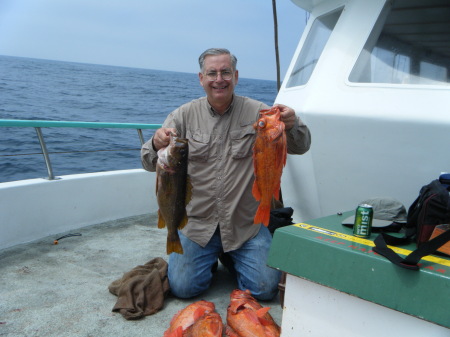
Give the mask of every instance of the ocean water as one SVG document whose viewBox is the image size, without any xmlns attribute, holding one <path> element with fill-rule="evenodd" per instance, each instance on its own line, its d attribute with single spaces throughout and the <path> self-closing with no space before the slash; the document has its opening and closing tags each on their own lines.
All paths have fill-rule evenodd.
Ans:
<svg viewBox="0 0 450 337">
<path fill-rule="evenodd" d="M 66 62 L 4 56 L 0 56 L 0 119 L 45 120 L 103 122 L 136 123 L 161 124 L 169 113 L 182 104 L 196 98 L 204 96 L 204 91 L 199 84 L 197 74 Z M 126 169 L 141 168 L 139 153 L 140 149 L 140 141 L 136 129 L 41 128 L 50 155 L 53 171 L 56 176 L 72 174 Z M 47 177 L 47 171 L 36 133 L 35 128 L 7 127 L 0 127 L 0 182 Z M 269 105 L 273 104 L 277 91 L 275 81 L 240 78 L 236 90 L 237 94 L 257 99 Z M 143 130 L 145 140 L 151 137 L 153 130 Z"/>
</svg>

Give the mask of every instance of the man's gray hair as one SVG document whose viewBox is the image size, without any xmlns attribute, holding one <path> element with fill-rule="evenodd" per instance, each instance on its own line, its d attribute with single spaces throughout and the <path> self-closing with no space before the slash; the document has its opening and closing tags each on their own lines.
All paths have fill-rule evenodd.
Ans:
<svg viewBox="0 0 450 337">
<path fill-rule="evenodd" d="M 231 54 L 229 50 L 224 48 L 210 48 L 203 52 L 200 56 L 198 61 L 199 61 L 200 70 L 203 71 L 204 69 L 204 61 L 206 56 L 215 55 L 221 55 L 226 54 L 230 55 L 233 70 L 236 70 L 237 62 L 237 58 L 232 54 Z"/>
</svg>

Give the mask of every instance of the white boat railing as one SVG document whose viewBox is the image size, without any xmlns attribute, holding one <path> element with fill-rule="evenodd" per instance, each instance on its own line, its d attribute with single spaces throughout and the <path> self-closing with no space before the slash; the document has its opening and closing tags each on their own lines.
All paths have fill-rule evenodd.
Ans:
<svg viewBox="0 0 450 337">
<path fill-rule="evenodd" d="M 114 123 L 92 122 L 70 121 L 59 121 L 37 120 L 10 120 L 0 119 L 0 127 L 32 127 L 35 129 L 45 162 L 48 174 L 48 180 L 53 180 L 57 178 L 54 175 L 50 158 L 41 128 L 47 127 L 58 128 L 64 127 L 67 128 L 112 128 L 133 129 L 137 130 L 141 145 L 144 143 L 144 138 L 142 132 L 143 129 L 151 129 L 156 130 L 162 126 L 159 124 L 151 124 L 129 123 Z"/>
</svg>

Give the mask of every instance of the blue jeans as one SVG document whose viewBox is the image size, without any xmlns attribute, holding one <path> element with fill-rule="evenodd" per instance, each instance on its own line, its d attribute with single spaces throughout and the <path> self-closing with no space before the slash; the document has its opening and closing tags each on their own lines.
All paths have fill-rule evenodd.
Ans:
<svg viewBox="0 0 450 337">
<path fill-rule="evenodd" d="M 216 231 L 208 244 L 203 248 L 179 232 L 184 254 L 172 253 L 169 258 L 168 275 L 171 291 L 176 296 L 180 298 L 191 298 L 199 295 L 208 289 L 212 280 L 212 267 L 217 260 L 219 255 L 222 251 L 222 245 L 219 231 Z M 227 253 L 233 260 L 239 289 L 244 290 L 249 289 L 253 296 L 260 300 L 270 300 L 277 294 L 281 273 L 277 270 L 271 268 L 266 265 L 267 260 L 272 237 L 269 231 L 265 226 L 261 225 L 260 230 L 256 236 L 246 242 L 238 249 Z"/>
</svg>

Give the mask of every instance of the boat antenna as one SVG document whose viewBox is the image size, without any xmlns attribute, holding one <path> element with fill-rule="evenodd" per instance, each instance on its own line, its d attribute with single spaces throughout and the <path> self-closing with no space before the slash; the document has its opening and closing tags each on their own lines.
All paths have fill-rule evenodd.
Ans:
<svg viewBox="0 0 450 337">
<path fill-rule="evenodd" d="M 273 13 L 274 23 L 274 37 L 275 53 L 276 59 L 277 81 L 277 92 L 279 92 L 281 84 L 280 79 L 280 62 L 279 58 L 278 41 L 278 30 L 277 17 L 276 4 L 276 0 L 272 0 Z M 281 188 L 280 187 L 279 196 L 279 201 L 281 205 L 282 206 L 279 205 L 272 208 L 278 208 L 283 207 L 283 201 Z"/>
<path fill-rule="evenodd" d="M 277 17 L 276 4 L 276 0 L 272 0 L 273 13 L 274 23 L 274 34 L 275 54 L 276 58 L 277 78 L 277 91 L 279 91 L 281 86 L 280 79 L 280 62 L 279 58 L 278 41 L 278 30 Z"/>
</svg>

